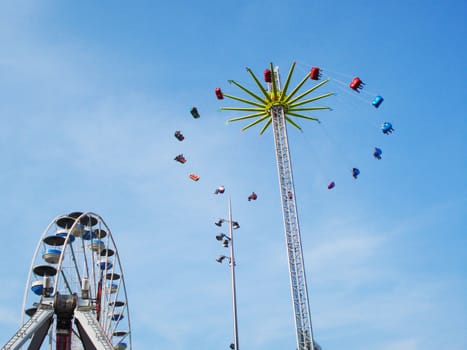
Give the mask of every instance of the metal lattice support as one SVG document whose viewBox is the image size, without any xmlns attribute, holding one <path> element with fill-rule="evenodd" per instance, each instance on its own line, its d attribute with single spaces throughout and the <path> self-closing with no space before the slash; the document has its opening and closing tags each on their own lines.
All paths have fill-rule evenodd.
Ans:
<svg viewBox="0 0 467 350">
<path fill-rule="evenodd" d="M 284 228 L 285 232 L 289 265 L 290 280 L 294 309 L 296 330 L 297 334 L 297 345 L 299 350 L 312 350 L 312 329 L 304 263 L 301 242 L 293 178 L 284 114 L 281 106 L 272 108 L 272 123 L 276 148 L 276 156 L 282 205 Z"/>
<path fill-rule="evenodd" d="M 85 344 L 85 348 L 92 345 L 96 350 L 115 350 L 111 342 L 106 336 L 104 331 L 99 323 L 91 311 L 86 311 L 76 310 L 75 313 L 75 323 L 76 323 L 83 342 Z"/>
<path fill-rule="evenodd" d="M 294 310 L 297 344 L 298 350 L 319 350 L 320 348 L 313 339 L 310 310 L 300 233 L 292 171 L 288 142 L 286 122 L 301 130 L 301 128 L 292 118 L 318 121 L 317 118 L 302 114 L 304 112 L 331 109 L 326 106 L 303 106 L 332 95 L 332 91 L 312 98 L 304 98 L 311 93 L 328 82 L 327 79 L 307 90 L 295 96 L 300 89 L 310 77 L 308 73 L 288 95 L 287 91 L 295 65 L 295 61 L 291 67 L 283 89 L 281 87 L 278 68 L 274 69 L 271 62 L 270 69 L 265 71 L 265 80 L 268 84 L 268 91 L 264 88 L 251 70 L 247 67 L 247 70 L 260 90 L 261 95 L 256 94 L 237 82 L 230 80 L 229 82 L 235 85 L 252 97 L 252 101 L 220 92 L 220 88 L 216 93 L 219 99 L 225 97 L 247 104 L 249 107 L 222 107 L 223 110 L 246 112 L 254 112 L 251 114 L 229 119 L 229 122 L 257 119 L 242 127 L 243 131 L 262 122 L 261 135 L 272 124 L 274 137 L 284 224 L 289 265 L 290 280 Z"/>
</svg>

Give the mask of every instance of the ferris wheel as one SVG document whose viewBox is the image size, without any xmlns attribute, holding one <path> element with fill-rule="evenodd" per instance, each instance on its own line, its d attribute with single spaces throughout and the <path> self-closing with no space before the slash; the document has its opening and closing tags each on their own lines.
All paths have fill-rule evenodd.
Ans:
<svg viewBox="0 0 467 350">
<path fill-rule="evenodd" d="M 89 212 L 74 212 L 69 214 L 56 217 L 47 227 L 40 238 L 34 253 L 26 284 L 22 307 L 21 327 L 1 350 L 18 349 L 25 346 L 29 349 L 70 350 L 87 349 L 104 350 L 123 350 L 132 348 L 129 309 L 123 271 L 117 248 L 109 227 L 99 215 Z"/>
</svg>

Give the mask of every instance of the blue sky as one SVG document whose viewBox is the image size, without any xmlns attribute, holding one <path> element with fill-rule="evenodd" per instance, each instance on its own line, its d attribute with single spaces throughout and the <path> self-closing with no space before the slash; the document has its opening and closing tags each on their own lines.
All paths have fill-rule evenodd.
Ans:
<svg viewBox="0 0 467 350">
<path fill-rule="evenodd" d="M 18 328 L 23 291 L 32 255 L 41 233 L 55 216 L 74 211 L 92 211 L 100 214 L 111 228 L 120 252 L 129 295 L 134 349 L 224 349 L 232 339 L 229 268 L 214 261 L 217 255 L 226 253 L 213 236 L 220 232 L 212 222 L 227 215 L 227 196 L 231 196 L 234 217 L 242 225 L 235 235 L 240 348 L 260 350 L 295 349 L 295 335 L 272 131 L 259 136 L 259 128 L 240 133 L 241 123 L 226 125 L 225 120 L 237 114 L 217 111 L 224 104 L 215 99 L 214 88 L 220 86 L 227 93 L 242 94 L 226 80 L 233 79 L 254 89 L 245 66 L 260 76 L 271 60 L 284 75 L 296 60 L 295 84 L 314 66 L 320 66 L 332 80 L 322 91 L 335 91 L 336 95 L 325 100 L 334 110 L 315 113 L 323 123 L 301 122 L 303 133 L 289 127 L 289 139 L 308 282 L 314 335 L 324 349 L 395 350 L 444 349 L 459 350 L 467 348 L 466 211 L 466 29 L 467 4 L 463 1 L 340 1 L 275 1 L 195 2 L 111 1 L 19 1 L 0 1 L 0 116 L 1 120 L 0 155 L 2 159 L 0 217 L 4 227 L 0 272 L 9 287 L 0 290 L 0 339 L 6 341 Z M 367 84 L 359 95 L 345 85 L 356 75 Z M 378 126 L 387 119 L 395 128 L 393 135 L 383 135 Z M 386 98 L 378 110 L 369 104 L 376 93 Z M 382 147 L 384 157 L 379 161 L 372 158 L 373 146 Z M 181 152 L 189 159 L 183 166 L 172 159 Z M 197 105 L 202 118 L 194 120 L 188 110 Z M 212 193 L 220 183 L 228 189 L 222 197 Z M 173 136 L 174 130 L 181 130 L 186 139 L 180 143 Z M 356 165 L 362 172 L 356 181 L 349 170 Z M 201 175 L 198 183 L 187 179 L 190 171 Z M 247 202 L 249 192 L 258 192 L 258 201 Z M 326 187 L 331 179 L 337 184 L 331 192 Z"/>
</svg>

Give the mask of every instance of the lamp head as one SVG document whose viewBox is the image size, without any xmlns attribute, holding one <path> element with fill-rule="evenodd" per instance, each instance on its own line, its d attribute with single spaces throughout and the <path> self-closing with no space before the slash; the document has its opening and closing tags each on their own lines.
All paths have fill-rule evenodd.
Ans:
<svg viewBox="0 0 467 350">
<path fill-rule="evenodd" d="M 240 224 L 239 226 L 238 222 L 234 221 L 233 220 L 232 225 L 233 229 L 237 229 L 240 228 Z"/>
<path fill-rule="evenodd" d="M 215 222 L 215 225 L 220 227 L 224 221 L 224 219 L 219 219 L 219 220 Z"/>
<path fill-rule="evenodd" d="M 218 263 L 222 263 L 222 261 L 227 257 L 223 255 L 219 256 L 216 258 L 216 260 Z"/>
</svg>

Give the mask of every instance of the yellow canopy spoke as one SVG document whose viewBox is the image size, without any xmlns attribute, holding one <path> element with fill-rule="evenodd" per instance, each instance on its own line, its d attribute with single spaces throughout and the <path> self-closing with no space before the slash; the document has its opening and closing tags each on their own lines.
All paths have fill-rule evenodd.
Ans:
<svg viewBox="0 0 467 350">
<path fill-rule="evenodd" d="M 232 83 L 247 93 L 251 96 L 255 98 L 264 104 L 268 103 L 267 102 L 267 101 L 256 94 L 250 91 L 250 90 L 238 83 L 233 80 L 229 80 L 229 83 Z"/>
<path fill-rule="evenodd" d="M 278 98 L 278 94 L 276 81 L 275 74 L 272 62 L 270 62 L 270 67 L 272 78 L 272 89 L 273 99 L 277 99 Z"/>
<path fill-rule="evenodd" d="M 270 101 L 271 99 L 271 98 L 268 93 L 264 88 L 262 84 L 259 81 L 256 76 L 252 71 L 251 69 L 247 67 L 246 69 L 248 72 L 252 77 L 255 82 L 260 89 L 263 94 L 266 98 L 267 101 Z"/>
<path fill-rule="evenodd" d="M 305 111 L 322 110 L 330 110 L 330 107 L 326 106 L 315 106 L 317 107 L 312 107 L 294 108 L 289 108 L 287 112 L 292 111 L 292 112 L 299 111 Z"/>
<path fill-rule="evenodd" d="M 286 116 L 285 117 L 286 121 L 287 121 L 292 125 L 301 131 L 302 129 L 299 125 L 290 118 Z"/>
<path fill-rule="evenodd" d="M 263 116 L 265 117 L 260 118 L 253 122 L 247 125 L 241 129 L 243 131 L 263 121 L 270 116 L 268 115 Z"/>
<path fill-rule="evenodd" d="M 313 87 L 289 101 L 288 102 L 289 104 L 293 104 L 296 101 L 304 97 L 315 90 L 329 81 L 329 79 L 327 79 Z"/>
<path fill-rule="evenodd" d="M 283 95 L 286 95 L 289 84 L 293 73 L 296 62 L 294 61 L 292 64 L 286 79 L 286 81 L 284 85 L 283 91 Z"/>
<path fill-rule="evenodd" d="M 302 87 L 304 83 L 308 80 L 309 76 L 308 73 L 302 80 L 292 91 L 282 102 L 285 104 L 286 103 L 288 103 L 288 100 L 295 95 L 298 90 Z"/>
<path fill-rule="evenodd" d="M 291 103 L 289 104 L 289 108 L 293 108 L 293 107 L 309 103 L 313 102 L 326 97 L 330 96 L 334 94 L 333 92 L 329 92 L 329 93 L 324 94 L 316 97 L 301 101 L 295 103 Z"/>
<path fill-rule="evenodd" d="M 264 104 L 259 103 L 255 102 L 242 98 L 234 96 L 227 94 L 224 93 L 223 95 L 228 98 L 242 102 L 247 104 L 254 105 L 259 107 L 263 107 L 264 109 Z"/>
<path fill-rule="evenodd" d="M 288 112 L 287 115 L 289 115 L 299 118 L 301 118 L 309 120 L 318 121 L 319 123 L 319 119 L 317 118 L 304 115 L 296 113 L 290 112 Z"/>
<path fill-rule="evenodd" d="M 239 107 L 221 107 L 221 110 L 241 111 L 264 111 L 264 108 L 257 108 Z"/>
<path fill-rule="evenodd" d="M 271 118 L 268 120 L 267 121 L 261 129 L 260 132 L 260 134 L 261 136 L 270 125 L 272 122 L 272 118 Z"/>
<path fill-rule="evenodd" d="M 265 116 L 269 115 L 262 112 L 261 113 L 257 113 L 249 115 L 239 117 L 235 118 L 228 119 L 227 122 L 233 122 L 237 121 L 244 120 L 260 116 Z"/>
<path fill-rule="evenodd" d="M 270 113 L 273 108 L 281 108 L 284 114 L 285 121 L 300 130 L 302 130 L 301 126 L 293 118 L 299 118 L 319 122 L 318 118 L 306 115 L 306 112 L 321 110 L 330 110 L 329 106 L 320 106 L 306 105 L 335 94 L 330 92 L 317 96 L 306 98 L 308 96 L 319 88 L 327 83 L 329 79 L 321 81 L 312 87 L 301 93 L 299 91 L 310 78 L 309 73 L 294 87 L 290 93 L 287 93 L 291 83 L 296 63 L 295 60 L 290 67 L 283 88 L 281 89 L 278 75 L 279 73 L 278 69 L 274 70 L 273 62 L 269 62 L 272 78 L 267 90 L 264 83 L 263 84 L 249 67 L 245 68 L 255 83 L 261 94 L 256 93 L 239 83 L 233 80 L 229 80 L 230 83 L 236 86 L 254 99 L 252 101 L 247 97 L 240 97 L 228 94 L 223 94 L 227 98 L 239 102 L 245 107 L 221 107 L 220 110 L 242 112 L 251 112 L 251 114 L 243 115 L 228 119 L 227 123 L 246 120 L 252 121 L 241 129 L 246 130 L 262 122 L 265 122 L 259 130 L 262 135 L 273 122 L 273 118 L 279 118 L 280 116 Z"/>
</svg>

